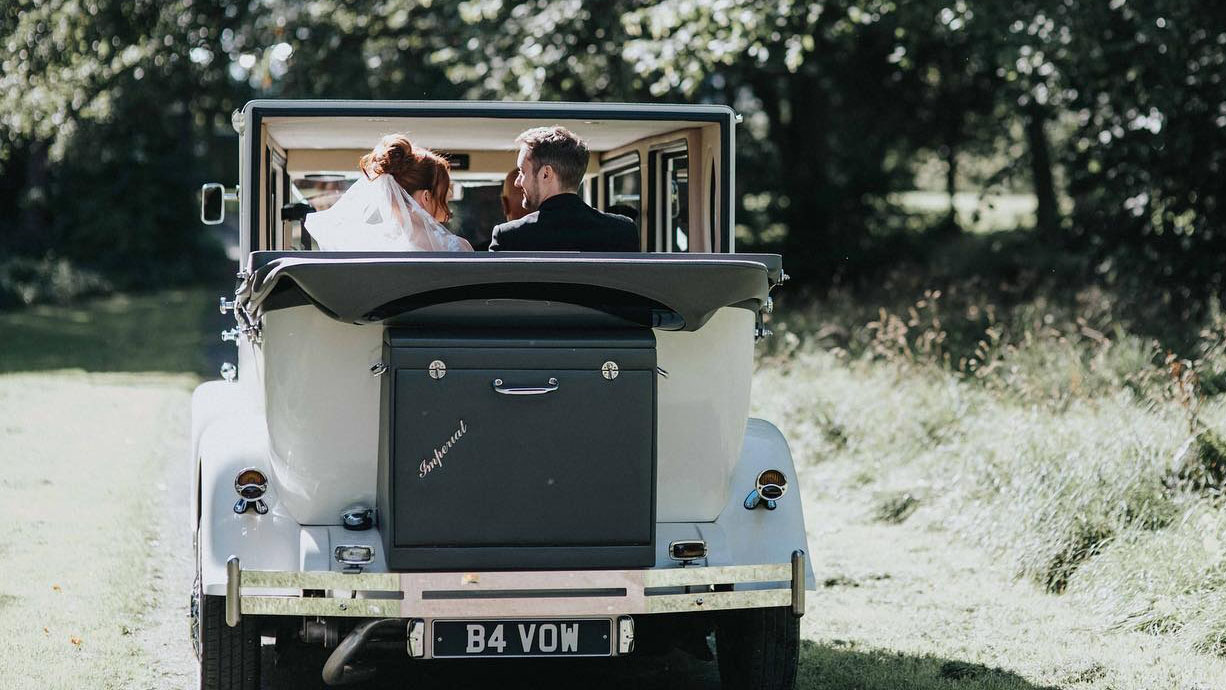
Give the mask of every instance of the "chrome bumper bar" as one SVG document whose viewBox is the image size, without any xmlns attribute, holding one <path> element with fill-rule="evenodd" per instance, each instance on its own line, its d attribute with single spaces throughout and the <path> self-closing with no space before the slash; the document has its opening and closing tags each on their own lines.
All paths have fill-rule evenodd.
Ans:
<svg viewBox="0 0 1226 690">
<path fill-rule="evenodd" d="M 243 570 L 236 556 L 227 563 L 226 616 L 228 625 L 236 626 L 243 615 L 333 616 L 406 619 L 611 616 L 790 606 L 797 617 L 805 611 L 805 552 L 796 550 L 789 563 L 780 564 L 628 570 L 455 573 L 394 573 L 288 572 Z M 756 585 L 755 589 L 736 589 L 746 585 Z M 311 590 L 311 596 L 304 596 L 302 590 Z"/>
</svg>

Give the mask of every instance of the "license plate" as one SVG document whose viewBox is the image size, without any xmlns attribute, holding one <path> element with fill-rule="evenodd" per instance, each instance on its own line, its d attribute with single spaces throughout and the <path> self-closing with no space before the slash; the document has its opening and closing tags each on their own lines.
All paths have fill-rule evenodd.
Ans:
<svg viewBox="0 0 1226 690">
<path fill-rule="evenodd" d="M 477 621 L 434 621 L 432 627 L 434 658 L 453 657 L 611 656 L 612 640 L 612 621 L 608 619 L 577 619 L 555 620 L 519 620 Z"/>
</svg>

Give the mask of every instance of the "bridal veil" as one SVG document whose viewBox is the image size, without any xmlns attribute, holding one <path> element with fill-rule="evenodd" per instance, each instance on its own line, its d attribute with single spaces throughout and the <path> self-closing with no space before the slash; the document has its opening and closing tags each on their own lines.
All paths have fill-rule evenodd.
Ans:
<svg viewBox="0 0 1226 690">
<path fill-rule="evenodd" d="M 473 251 L 468 241 L 451 233 L 428 213 L 390 174 L 381 174 L 370 180 L 364 175 L 329 209 L 308 215 L 305 222 L 306 229 L 323 251 Z"/>
</svg>

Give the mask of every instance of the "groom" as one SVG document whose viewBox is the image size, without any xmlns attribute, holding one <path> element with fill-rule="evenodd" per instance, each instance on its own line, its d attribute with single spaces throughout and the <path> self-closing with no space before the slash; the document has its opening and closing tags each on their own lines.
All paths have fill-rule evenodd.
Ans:
<svg viewBox="0 0 1226 690">
<path fill-rule="evenodd" d="M 515 185 L 523 191 L 523 206 L 529 213 L 522 218 L 494 226 L 489 251 L 555 251 L 640 252 L 638 227 L 625 216 L 603 213 L 588 206 L 576 193 L 588 166 L 589 154 L 586 144 L 567 129 L 556 126 L 531 129 L 521 134 L 515 141 L 520 147 Z"/>
</svg>

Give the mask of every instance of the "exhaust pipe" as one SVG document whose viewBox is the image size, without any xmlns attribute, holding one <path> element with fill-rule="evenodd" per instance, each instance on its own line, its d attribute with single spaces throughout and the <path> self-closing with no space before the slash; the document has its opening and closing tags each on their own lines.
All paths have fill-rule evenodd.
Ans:
<svg viewBox="0 0 1226 690">
<path fill-rule="evenodd" d="M 350 632 L 331 654 L 324 665 L 322 672 L 322 679 L 328 686 L 345 685 L 368 680 L 375 674 L 376 668 L 370 665 L 358 666 L 353 663 L 354 658 L 360 653 L 374 632 L 379 629 L 389 627 L 394 624 L 403 626 L 407 625 L 406 619 L 375 619 L 362 622 Z"/>
</svg>

